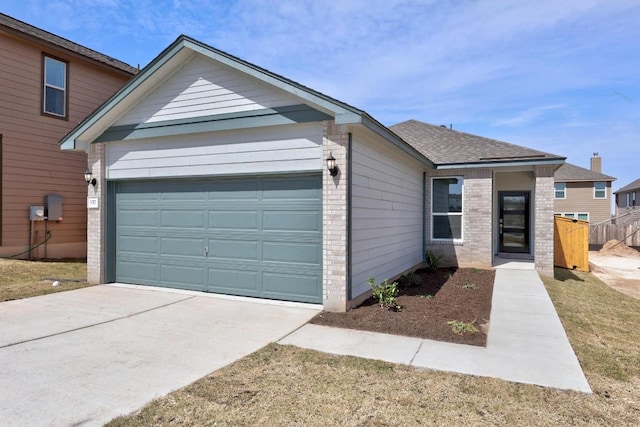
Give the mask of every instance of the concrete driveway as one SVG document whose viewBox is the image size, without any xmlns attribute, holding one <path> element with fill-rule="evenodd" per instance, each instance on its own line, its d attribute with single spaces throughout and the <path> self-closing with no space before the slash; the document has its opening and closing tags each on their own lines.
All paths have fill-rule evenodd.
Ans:
<svg viewBox="0 0 640 427">
<path fill-rule="evenodd" d="M 305 304 L 269 303 L 246 299 L 211 296 L 201 293 L 163 290 L 155 288 L 109 285 L 88 288 L 16 301 L 0 303 L 0 417 L 3 425 L 83 425 L 101 425 L 117 416 L 135 411 L 149 401 L 186 385 L 205 375 L 280 339 L 298 328 L 320 311 L 320 307 Z"/>
</svg>

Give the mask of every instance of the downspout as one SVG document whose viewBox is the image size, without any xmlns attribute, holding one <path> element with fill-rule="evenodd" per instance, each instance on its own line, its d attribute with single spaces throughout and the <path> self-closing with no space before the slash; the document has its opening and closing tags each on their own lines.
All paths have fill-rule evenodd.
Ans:
<svg viewBox="0 0 640 427">
<path fill-rule="evenodd" d="M 426 261 L 426 195 L 427 177 L 426 172 L 423 172 L 422 205 L 422 251 L 423 261 Z"/>
<path fill-rule="evenodd" d="M 353 297 L 352 292 L 352 163 L 352 133 L 348 132 L 347 159 L 347 183 L 346 194 L 347 224 L 346 231 L 347 235 L 346 262 L 347 267 L 346 269 L 347 279 L 348 297 L 350 301 Z"/>
</svg>

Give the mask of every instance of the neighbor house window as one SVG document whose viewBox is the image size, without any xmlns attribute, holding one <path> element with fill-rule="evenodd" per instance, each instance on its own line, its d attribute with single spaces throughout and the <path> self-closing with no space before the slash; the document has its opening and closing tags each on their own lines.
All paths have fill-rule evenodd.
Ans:
<svg viewBox="0 0 640 427">
<path fill-rule="evenodd" d="M 631 193 L 626 193 L 626 207 L 630 207 L 631 205 Z"/>
<path fill-rule="evenodd" d="M 435 239 L 462 241 L 462 237 L 463 201 L 462 197 L 463 185 L 463 177 L 449 177 L 447 178 L 433 178 L 432 183 L 432 238 Z"/>
<path fill-rule="evenodd" d="M 636 193 L 634 190 L 631 194 L 631 200 L 632 206 L 636 207 Z"/>
<path fill-rule="evenodd" d="M 606 183 L 604 182 L 595 182 L 594 185 L 594 198 L 599 199 L 606 199 Z"/>
<path fill-rule="evenodd" d="M 554 198 L 557 199 L 565 199 L 566 197 L 566 183 L 556 183 L 554 184 L 555 188 L 555 193 Z"/>
<path fill-rule="evenodd" d="M 572 219 L 576 219 L 580 220 L 589 221 L 589 213 L 556 213 L 553 215 Z"/>
<path fill-rule="evenodd" d="M 67 118 L 68 80 L 68 63 L 45 55 L 43 58 L 43 113 L 64 118 Z"/>
</svg>

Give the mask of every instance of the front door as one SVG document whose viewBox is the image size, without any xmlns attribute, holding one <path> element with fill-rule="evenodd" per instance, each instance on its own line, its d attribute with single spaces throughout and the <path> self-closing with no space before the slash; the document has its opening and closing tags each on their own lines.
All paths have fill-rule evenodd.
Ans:
<svg viewBox="0 0 640 427">
<path fill-rule="evenodd" d="M 500 211 L 499 226 L 500 251 L 512 253 L 529 253 L 529 248 L 530 236 L 529 229 L 530 219 L 529 202 L 530 192 L 510 192 L 499 192 Z"/>
</svg>

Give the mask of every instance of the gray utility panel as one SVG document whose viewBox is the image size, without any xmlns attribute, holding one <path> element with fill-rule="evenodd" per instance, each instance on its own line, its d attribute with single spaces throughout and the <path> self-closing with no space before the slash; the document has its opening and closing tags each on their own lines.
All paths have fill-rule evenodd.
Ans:
<svg viewBox="0 0 640 427">
<path fill-rule="evenodd" d="M 115 281 L 125 283 L 150 285 L 274 299 L 318 303 L 322 303 L 322 192 L 320 175 L 298 175 L 294 176 L 233 179 L 125 181 L 115 183 Z"/>
</svg>

